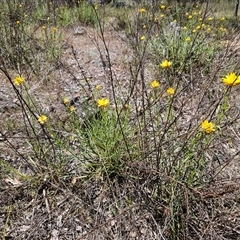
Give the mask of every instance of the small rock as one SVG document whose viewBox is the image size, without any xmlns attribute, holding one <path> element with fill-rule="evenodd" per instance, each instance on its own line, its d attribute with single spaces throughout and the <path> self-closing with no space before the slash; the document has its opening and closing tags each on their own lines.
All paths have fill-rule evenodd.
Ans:
<svg viewBox="0 0 240 240">
<path fill-rule="evenodd" d="M 22 225 L 20 229 L 21 232 L 24 232 L 30 229 L 30 225 Z"/>
<path fill-rule="evenodd" d="M 72 34 L 77 35 L 83 35 L 85 33 L 85 29 L 83 27 L 79 26 L 74 29 L 74 33 Z"/>
<path fill-rule="evenodd" d="M 55 237 L 53 238 L 52 239 L 52 240 L 55 239 L 53 240 L 58 239 L 59 231 L 57 229 L 53 229 L 51 233 L 52 237 Z"/>
</svg>

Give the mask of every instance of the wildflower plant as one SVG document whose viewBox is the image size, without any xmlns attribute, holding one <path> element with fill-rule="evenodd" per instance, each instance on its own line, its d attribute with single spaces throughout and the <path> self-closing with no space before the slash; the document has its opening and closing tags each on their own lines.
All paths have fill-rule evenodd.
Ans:
<svg viewBox="0 0 240 240">
<path fill-rule="evenodd" d="M 154 30 L 157 32 L 162 32 L 156 37 L 152 38 L 149 45 L 149 49 L 151 54 L 151 58 L 156 64 L 162 61 L 162 59 L 166 58 L 170 61 L 174 62 L 174 69 L 181 72 L 182 71 L 190 70 L 192 68 L 201 67 L 210 66 L 214 57 L 216 50 L 216 44 L 211 42 L 211 41 L 206 30 L 207 28 L 205 23 L 206 19 L 204 17 L 199 23 L 199 15 L 188 15 L 180 21 L 173 21 L 169 23 L 169 20 L 162 21 L 160 25 L 154 26 Z M 208 41 L 208 44 L 204 44 Z M 203 15 L 207 13 L 203 13 Z"/>
<path fill-rule="evenodd" d="M 0 149 L 3 153 L 0 157 L 0 173 L 4 175 L 1 179 L 7 180 L 9 176 L 17 176 L 24 185 L 23 190 L 27 192 L 27 202 L 22 209 L 13 209 L 22 214 L 21 219 L 29 219 L 28 209 L 34 202 L 33 213 L 50 219 L 53 210 L 66 211 L 57 221 L 64 229 L 68 229 L 74 218 L 84 231 L 76 231 L 76 237 L 94 239 L 100 238 L 127 239 L 136 232 L 128 233 L 130 224 L 137 229 L 142 226 L 141 234 L 149 239 L 179 239 L 204 237 L 208 233 L 213 240 L 216 236 L 212 232 L 212 221 L 219 221 L 215 214 L 221 211 L 229 192 L 231 203 L 237 204 L 233 197 L 234 190 L 229 190 L 238 179 L 224 171 L 238 155 L 239 125 L 238 89 L 239 81 L 237 66 L 228 67 L 229 56 L 218 42 L 218 36 L 206 29 L 215 27 L 216 18 L 190 4 L 187 13 L 179 5 L 171 6 L 162 3 L 155 6 L 140 6 L 136 9 L 119 9 L 120 14 L 124 11 L 125 31 L 124 39 L 129 55 L 127 60 L 112 59 L 109 42 L 113 37 L 111 28 L 110 38 L 106 37 L 109 25 L 108 6 L 83 5 L 87 2 L 79 2 L 80 8 L 69 9 L 63 5 L 56 7 L 53 3 L 43 4 L 36 2 L 29 17 L 38 21 L 32 23 L 24 17 L 24 0 L 21 5 L 5 1 L 0 3 L 12 8 L 15 18 L 9 19 L 0 16 L 4 23 L 9 23 L 10 29 L 1 24 L 0 55 L 0 73 L 5 85 L 9 88 L 14 105 L 11 114 L 5 113 L 0 125 Z M 104 67 L 100 69 L 102 75 L 92 74 L 82 63 L 73 45 L 64 56 L 61 47 L 64 34 L 59 33 L 67 29 L 61 27 L 72 22 L 76 13 L 80 14 L 79 18 L 97 21 L 96 35 L 92 39 L 98 52 Z M 13 233 L 15 216 L 4 212 L 5 218 L 6 231 Z M 224 192 L 222 185 L 215 193 L 216 184 L 223 185 L 227 181 L 231 181 Z M 227 204 L 229 217 L 237 207 Z M 222 224 L 214 222 L 214 227 L 222 234 Z M 115 67 L 119 64 L 124 75 L 118 75 Z M 32 231 L 25 230 L 23 235 L 31 238 Z M 18 160 L 16 161 L 6 156 L 8 151 Z M 36 229 L 40 227 L 38 219 L 35 224 Z M 66 56 L 72 57 L 71 61 L 66 61 Z M 6 11 L 3 16 L 11 16 Z M 28 47 L 28 42 L 36 44 Z M 86 13 L 81 7 L 86 6 Z M 7 191 L 12 191 L 8 185 Z"/>
</svg>

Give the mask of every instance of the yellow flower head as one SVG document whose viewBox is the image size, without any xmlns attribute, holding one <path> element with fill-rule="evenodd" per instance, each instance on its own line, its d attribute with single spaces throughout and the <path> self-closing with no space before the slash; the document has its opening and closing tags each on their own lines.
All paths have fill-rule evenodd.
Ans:
<svg viewBox="0 0 240 240">
<path fill-rule="evenodd" d="M 167 89 L 168 96 L 169 95 L 171 96 L 174 95 L 175 91 L 174 88 L 171 87 Z"/>
<path fill-rule="evenodd" d="M 185 26 L 184 25 L 183 30 L 187 30 L 187 27 Z"/>
<path fill-rule="evenodd" d="M 229 73 L 229 74 L 222 78 L 223 83 L 228 86 L 236 86 L 236 85 L 240 84 L 240 76 L 236 77 L 238 76 L 234 73 Z"/>
<path fill-rule="evenodd" d="M 41 124 L 45 124 L 46 123 L 48 118 L 47 117 L 46 115 L 41 115 L 40 117 L 39 115 L 38 122 Z"/>
<path fill-rule="evenodd" d="M 166 68 L 170 68 L 172 64 L 173 63 L 167 60 L 165 60 L 159 65 L 163 68 L 166 69 Z"/>
<path fill-rule="evenodd" d="M 209 17 L 208 20 L 208 21 L 212 21 L 213 19 L 213 17 Z"/>
<path fill-rule="evenodd" d="M 63 98 L 63 102 L 66 106 L 67 105 L 70 103 L 70 100 L 66 97 Z"/>
<path fill-rule="evenodd" d="M 143 41 L 144 41 L 146 37 L 145 36 L 141 36 L 140 40 Z"/>
<path fill-rule="evenodd" d="M 189 37 L 188 36 L 185 40 L 187 43 L 191 41 L 191 38 Z"/>
<path fill-rule="evenodd" d="M 110 102 L 109 103 L 109 99 L 105 98 L 102 98 L 97 100 L 98 107 L 103 109 L 104 108 L 108 107 Z"/>
<path fill-rule="evenodd" d="M 20 76 L 17 76 L 16 79 L 15 77 L 13 81 L 16 86 L 17 86 L 21 85 L 24 81 L 24 78 Z"/>
<path fill-rule="evenodd" d="M 20 24 L 21 23 L 18 19 L 18 21 L 16 21 L 16 24 Z"/>
<path fill-rule="evenodd" d="M 162 14 L 160 16 L 161 18 L 165 18 L 163 17 L 166 15 Z"/>
<path fill-rule="evenodd" d="M 96 90 L 100 91 L 102 88 L 102 86 L 101 85 L 97 85 L 96 88 Z"/>
<path fill-rule="evenodd" d="M 145 13 L 146 11 L 146 9 L 144 8 L 142 8 L 138 11 L 141 13 Z"/>
<path fill-rule="evenodd" d="M 192 19 L 192 15 L 190 15 L 189 14 L 188 19 Z"/>
<path fill-rule="evenodd" d="M 225 19 L 225 17 L 223 17 L 219 20 L 224 21 Z"/>
<path fill-rule="evenodd" d="M 151 88 L 154 89 L 155 89 L 159 88 L 160 84 L 157 80 L 153 80 L 150 84 Z"/>
<path fill-rule="evenodd" d="M 164 10 L 166 7 L 165 5 L 161 5 L 160 8 Z"/>
<path fill-rule="evenodd" d="M 201 124 L 201 128 L 204 132 L 208 134 L 213 132 L 216 131 L 216 127 L 214 123 L 213 125 L 213 123 L 208 121 L 209 120 L 204 120 Z"/>
<path fill-rule="evenodd" d="M 74 105 L 70 106 L 69 110 L 72 112 L 76 112 L 74 111 L 76 110 L 74 106 L 72 106 Z"/>
</svg>

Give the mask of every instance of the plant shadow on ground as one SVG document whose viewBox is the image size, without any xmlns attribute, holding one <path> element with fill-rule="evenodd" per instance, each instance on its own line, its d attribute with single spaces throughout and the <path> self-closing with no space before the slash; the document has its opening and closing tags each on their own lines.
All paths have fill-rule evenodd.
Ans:
<svg viewBox="0 0 240 240">
<path fill-rule="evenodd" d="M 1 86 L 0 97 L 0 170 L 1 187 L 0 200 L 1 206 L 0 230 L 3 239 L 199 239 L 240 239 L 239 203 L 240 199 L 239 167 L 239 83 L 239 30 L 232 27 L 232 18 L 219 11 L 214 14 L 214 6 L 189 4 L 184 7 L 178 4 L 157 3 L 153 5 L 144 3 L 131 6 L 131 2 L 119 9 L 108 5 L 89 4 L 83 1 L 76 6 L 58 5 L 53 2 L 2 1 L 0 5 L 1 14 L 0 65 Z"/>
</svg>

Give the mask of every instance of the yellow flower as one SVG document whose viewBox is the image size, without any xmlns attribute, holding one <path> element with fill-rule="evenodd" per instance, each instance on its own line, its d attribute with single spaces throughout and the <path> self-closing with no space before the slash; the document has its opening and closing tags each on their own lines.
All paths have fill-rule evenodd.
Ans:
<svg viewBox="0 0 240 240">
<path fill-rule="evenodd" d="M 102 98 L 97 100 L 98 107 L 103 109 L 104 108 L 108 107 L 109 105 L 109 99 L 105 98 Z"/>
<path fill-rule="evenodd" d="M 197 30 L 201 29 L 201 26 L 199 24 L 196 28 Z"/>
<path fill-rule="evenodd" d="M 189 14 L 188 19 L 192 19 L 192 15 L 190 15 Z"/>
<path fill-rule="evenodd" d="M 165 5 L 161 5 L 160 8 L 164 10 L 166 7 Z"/>
<path fill-rule="evenodd" d="M 96 88 L 96 90 L 100 91 L 102 88 L 102 86 L 101 85 L 97 85 Z"/>
<path fill-rule="evenodd" d="M 200 18 L 199 17 L 199 21 L 202 21 L 204 19 Z"/>
<path fill-rule="evenodd" d="M 223 17 L 219 20 L 224 21 L 225 19 L 225 17 Z"/>
<path fill-rule="evenodd" d="M 185 26 L 184 25 L 183 30 L 187 30 L 187 27 Z"/>
<path fill-rule="evenodd" d="M 167 89 L 168 96 L 169 95 L 171 96 L 174 95 L 175 91 L 174 89 L 170 87 L 170 88 Z"/>
<path fill-rule="evenodd" d="M 144 24 L 142 28 L 145 29 L 146 28 L 146 24 L 145 26 Z"/>
<path fill-rule="evenodd" d="M 154 19 L 155 22 L 159 20 L 158 19 L 156 16 Z"/>
<path fill-rule="evenodd" d="M 146 11 L 146 9 L 144 8 L 142 8 L 138 11 L 141 13 L 145 13 Z"/>
<path fill-rule="evenodd" d="M 56 26 L 55 28 L 54 26 L 53 31 L 56 32 L 57 30 Z"/>
<path fill-rule="evenodd" d="M 240 84 L 240 76 L 236 77 L 238 76 L 234 73 L 229 73 L 229 74 L 222 78 L 223 83 L 228 86 L 236 86 L 236 85 Z"/>
<path fill-rule="evenodd" d="M 160 17 L 162 18 L 166 15 L 163 14 L 161 14 Z"/>
<path fill-rule="evenodd" d="M 20 85 L 24 82 L 24 78 L 20 76 L 17 76 L 16 79 L 15 77 L 13 81 L 15 85 L 19 86 Z"/>
<path fill-rule="evenodd" d="M 208 21 L 212 21 L 213 19 L 214 18 L 210 17 L 209 16 Z"/>
<path fill-rule="evenodd" d="M 140 40 L 142 41 L 145 40 L 145 36 L 141 36 Z"/>
<path fill-rule="evenodd" d="M 45 28 L 46 30 L 46 26 L 42 26 L 43 31 Z"/>
<path fill-rule="evenodd" d="M 192 32 L 195 33 L 197 32 L 197 29 L 193 29 Z"/>
<path fill-rule="evenodd" d="M 165 60 L 159 65 L 163 68 L 166 69 L 166 68 L 170 68 L 172 64 L 173 63 L 167 60 Z"/>
<path fill-rule="evenodd" d="M 75 110 L 76 110 L 74 106 L 72 106 L 74 105 L 70 106 L 70 108 L 69 108 L 71 112 L 75 112 Z"/>
<path fill-rule="evenodd" d="M 66 97 L 63 98 L 63 103 L 66 105 L 68 105 L 70 102 L 68 98 Z"/>
<path fill-rule="evenodd" d="M 191 41 L 191 38 L 189 37 L 188 36 L 185 40 L 187 43 Z"/>
<path fill-rule="evenodd" d="M 213 123 L 208 121 L 209 120 L 204 120 L 201 124 L 201 128 L 204 132 L 208 134 L 213 132 L 216 131 L 216 127 L 214 123 L 213 125 Z"/>
<path fill-rule="evenodd" d="M 208 29 L 207 27 L 207 31 L 210 32 L 211 30 L 210 26 Z"/>
<path fill-rule="evenodd" d="M 193 15 L 198 15 L 198 13 L 196 12 L 194 12 Z"/>
<path fill-rule="evenodd" d="M 160 84 L 157 80 L 153 80 L 150 84 L 151 88 L 154 89 L 155 89 L 159 88 Z"/>
<path fill-rule="evenodd" d="M 177 22 L 176 18 L 175 20 L 173 20 L 174 23 L 178 23 Z"/>
<path fill-rule="evenodd" d="M 17 22 L 16 20 L 16 24 L 20 24 L 20 23 L 19 19 Z"/>
<path fill-rule="evenodd" d="M 39 115 L 38 122 L 41 124 L 45 124 L 47 121 L 47 116 L 45 115 L 41 115 L 40 117 Z"/>
</svg>

